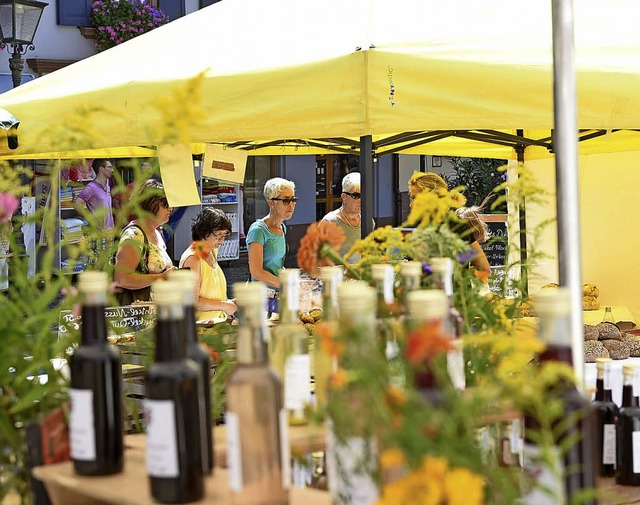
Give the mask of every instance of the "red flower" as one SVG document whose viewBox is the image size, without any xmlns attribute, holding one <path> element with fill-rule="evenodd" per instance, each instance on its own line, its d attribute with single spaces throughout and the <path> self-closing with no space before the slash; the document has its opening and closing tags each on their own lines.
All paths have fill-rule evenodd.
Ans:
<svg viewBox="0 0 640 505">
<path fill-rule="evenodd" d="M 425 323 L 416 329 L 411 331 L 407 338 L 407 344 L 405 350 L 405 355 L 408 361 L 414 365 L 423 363 L 435 357 L 442 352 L 445 352 L 454 349 L 449 337 L 443 333 L 441 321 L 432 321 Z"/>
<path fill-rule="evenodd" d="M 347 240 L 343 230 L 336 223 L 330 222 L 322 221 L 318 223 L 313 223 L 308 226 L 306 234 L 301 240 L 297 255 L 298 266 L 312 276 L 317 277 L 317 270 L 318 266 L 328 266 L 334 264 L 334 261 L 341 259 L 338 253 L 340 246 Z"/>
<path fill-rule="evenodd" d="M 210 244 L 204 241 L 195 241 L 191 243 L 191 247 L 194 251 L 196 257 L 200 259 L 206 260 L 210 256 L 212 247 Z"/>
</svg>

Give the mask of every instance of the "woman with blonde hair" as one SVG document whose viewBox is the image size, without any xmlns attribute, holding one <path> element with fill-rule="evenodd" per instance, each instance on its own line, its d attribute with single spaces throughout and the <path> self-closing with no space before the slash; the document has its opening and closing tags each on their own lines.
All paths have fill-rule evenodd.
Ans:
<svg viewBox="0 0 640 505">
<path fill-rule="evenodd" d="M 470 261 L 477 270 L 489 274 L 491 273 L 490 265 L 483 250 L 480 245 L 479 240 L 486 240 L 486 229 L 481 222 L 476 212 L 469 208 L 462 211 L 458 216 L 461 220 L 459 225 L 454 227 L 454 231 L 459 234 L 462 238 L 468 242 L 475 255 Z M 449 191 L 447 184 L 443 178 L 437 174 L 432 172 L 414 172 L 409 181 L 410 206 L 413 206 L 413 201 L 418 194 L 425 192 L 432 192 L 443 198 L 448 193 L 462 207 L 466 202 L 466 198 L 458 191 Z M 478 232 L 481 228 L 485 233 L 480 235 Z"/>
</svg>

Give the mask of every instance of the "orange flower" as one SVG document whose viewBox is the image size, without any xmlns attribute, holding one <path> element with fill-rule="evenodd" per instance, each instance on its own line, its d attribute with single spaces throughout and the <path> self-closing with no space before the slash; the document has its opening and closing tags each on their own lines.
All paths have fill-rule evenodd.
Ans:
<svg viewBox="0 0 640 505">
<path fill-rule="evenodd" d="M 330 222 L 322 221 L 318 223 L 313 223 L 308 226 L 306 234 L 301 240 L 297 255 L 298 266 L 305 271 L 314 277 L 317 276 L 317 267 L 332 265 L 336 261 L 341 264 L 345 264 L 338 252 L 341 245 L 345 242 L 346 238 L 343 230 L 336 223 Z"/>
<path fill-rule="evenodd" d="M 334 338 L 334 329 L 332 324 L 325 322 L 318 322 L 315 327 L 315 331 L 319 338 L 322 350 L 333 357 L 340 357 L 345 347 L 343 343 L 337 342 Z"/>
<path fill-rule="evenodd" d="M 348 376 L 347 372 L 343 369 L 339 368 L 331 375 L 330 380 L 330 384 L 331 388 L 336 389 L 342 389 L 348 382 Z"/>
<path fill-rule="evenodd" d="M 196 257 L 200 259 L 206 260 L 210 256 L 212 247 L 210 244 L 204 241 L 195 241 L 191 243 L 191 247 L 194 251 Z"/>
<path fill-rule="evenodd" d="M 481 281 L 485 283 L 487 283 L 490 276 L 490 272 L 475 270 L 474 271 L 474 276 Z"/>
<path fill-rule="evenodd" d="M 454 349 L 448 337 L 442 332 L 442 325 L 440 321 L 430 321 L 411 331 L 407 338 L 407 343 L 405 351 L 405 355 L 409 362 L 413 364 L 420 364 L 438 355 L 439 353 Z"/>
<path fill-rule="evenodd" d="M 205 349 L 209 354 L 214 364 L 218 364 L 220 360 L 220 356 L 218 352 L 214 349 L 209 346 L 205 343 L 201 345 L 203 345 Z"/>
</svg>

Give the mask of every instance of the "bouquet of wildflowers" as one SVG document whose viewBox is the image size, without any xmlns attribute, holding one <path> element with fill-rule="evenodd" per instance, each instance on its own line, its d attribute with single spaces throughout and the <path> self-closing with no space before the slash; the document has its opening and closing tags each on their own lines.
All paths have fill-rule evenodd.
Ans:
<svg viewBox="0 0 640 505">
<path fill-rule="evenodd" d="M 92 4 L 90 23 L 92 27 L 96 28 L 96 45 L 99 51 L 103 51 L 167 23 L 169 19 L 162 11 L 148 3 L 138 0 L 95 0 Z"/>
</svg>

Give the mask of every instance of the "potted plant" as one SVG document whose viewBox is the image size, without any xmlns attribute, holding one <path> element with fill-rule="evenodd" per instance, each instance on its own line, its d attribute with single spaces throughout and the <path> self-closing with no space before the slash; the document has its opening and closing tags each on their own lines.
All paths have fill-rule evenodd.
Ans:
<svg viewBox="0 0 640 505">
<path fill-rule="evenodd" d="M 169 19 L 160 9 L 140 0 L 96 0 L 92 3 L 90 23 L 95 30 L 95 44 L 99 53 L 167 23 Z"/>
</svg>

